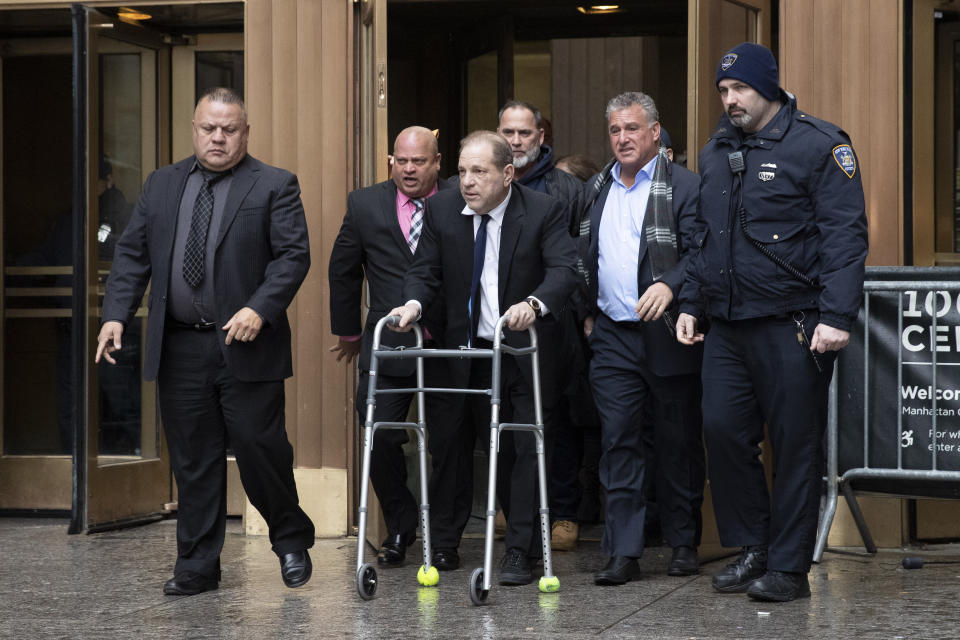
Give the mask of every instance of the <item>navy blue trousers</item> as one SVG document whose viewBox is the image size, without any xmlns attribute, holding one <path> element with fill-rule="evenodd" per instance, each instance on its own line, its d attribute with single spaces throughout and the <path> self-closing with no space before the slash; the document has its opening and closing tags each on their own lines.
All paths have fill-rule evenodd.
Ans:
<svg viewBox="0 0 960 640">
<path fill-rule="evenodd" d="M 699 545 L 701 533 L 701 510 L 705 474 L 699 402 L 700 394 L 698 375 L 657 376 L 647 367 L 643 333 L 637 328 L 627 328 L 599 314 L 589 341 L 593 352 L 590 368 L 590 376 L 601 425 L 600 480 L 606 492 L 606 524 L 601 545 L 608 555 L 639 557 L 643 554 L 646 504 L 644 496 L 645 452 L 643 440 L 645 408 L 649 411 L 654 431 L 654 446 L 658 462 L 657 497 L 664 539 L 671 547 Z"/>
<path fill-rule="evenodd" d="M 798 343 L 796 323 L 789 317 L 726 322 L 714 320 L 706 339 L 702 373 L 704 430 L 709 458 L 709 477 L 721 543 L 727 547 L 769 544 L 768 569 L 806 573 L 811 565 L 817 525 L 823 473 L 823 438 L 826 422 L 827 395 L 836 353 L 817 354 L 822 371 L 817 366 L 807 347 Z M 773 451 L 773 487 L 770 495 L 760 455 L 766 422 Z M 804 323 L 809 340 L 817 323 L 817 314 L 808 312 Z"/>
</svg>

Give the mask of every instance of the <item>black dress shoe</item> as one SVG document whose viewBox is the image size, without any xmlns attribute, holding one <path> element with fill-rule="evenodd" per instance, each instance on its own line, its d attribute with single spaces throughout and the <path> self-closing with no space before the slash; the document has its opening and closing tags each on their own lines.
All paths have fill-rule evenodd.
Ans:
<svg viewBox="0 0 960 640">
<path fill-rule="evenodd" d="M 800 598 L 810 597 L 810 589 L 807 574 L 803 573 L 784 572 L 772 570 L 753 582 L 747 590 L 747 595 L 754 600 L 784 602 Z"/>
<path fill-rule="evenodd" d="M 699 573 L 699 563 L 696 548 L 689 546 L 679 546 L 673 549 L 672 557 L 667 572 L 668 576 L 689 576 Z"/>
<path fill-rule="evenodd" d="M 377 561 L 379 565 L 396 566 L 402 565 L 405 559 L 406 549 L 416 541 L 416 533 L 412 532 L 407 534 L 397 534 L 389 535 L 384 541 L 378 554 Z"/>
<path fill-rule="evenodd" d="M 714 589 L 719 592 L 730 593 L 746 591 L 752 582 L 766 573 L 767 555 L 767 546 L 749 546 L 743 548 L 737 560 L 729 565 L 713 576 L 712 583 Z"/>
<path fill-rule="evenodd" d="M 456 549 L 442 548 L 444 549 L 435 549 L 432 554 L 431 564 L 440 571 L 450 571 L 458 569 L 460 565 L 460 559 Z"/>
<path fill-rule="evenodd" d="M 636 579 L 640 576 L 640 569 L 636 558 L 621 556 L 611 556 L 604 568 L 593 577 L 596 585 L 621 585 Z"/>
<path fill-rule="evenodd" d="M 183 595 L 187 596 L 194 595 L 207 591 L 218 589 L 219 581 L 216 579 L 192 572 L 188 571 L 184 571 L 177 574 L 165 583 L 163 589 L 164 594 L 169 595 Z"/>
<path fill-rule="evenodd" d="M 507 552 L 501 564 L 499 582 L 502 585 L 512 586 L 528 584 L 532 582 L 532 573 L 528 556 L 525 552 L 515 548 L 511 548 Z"/>
<path fill-rule="evenodd" d="M 308 582 L 312 574 L 312 563 L 308 551 L 305 549 L 300 551 L 292 552 L 283 555 L 280 559 L 282 580 L 286 586 L 292 588 L 300 587 Z"/>
</svg>

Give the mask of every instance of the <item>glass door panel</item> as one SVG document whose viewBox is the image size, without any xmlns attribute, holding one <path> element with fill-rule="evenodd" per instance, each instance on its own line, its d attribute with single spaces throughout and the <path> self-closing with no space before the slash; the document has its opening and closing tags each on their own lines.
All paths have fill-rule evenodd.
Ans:
<svg viewBox="0 0 960 640">
<path fill-rule="evenodd" d="M 165 97 L 158 95 L 162 64 L 170 60 L 160 37 L 141 27 L 135 28 L 87 8 L 86 110 L 87 116 L 87 168 L 86 273 L 88 304 L 86 354 L 89 387 L 87 419 L 86 527 L 88 531 L 156 514 L 170 498 L 169 464 L 162 445 L 154 382 L 144 382 L 141 374 L 146 332 L 146 298 L 124 331 L 121 351 L 115 356 L 117 364 L 93 364 L 93 352 L 100 321 L 100 309 L 116 243 L 128 223 L 145 178 L 158 166 L 158 106 Z"/>
</svg>

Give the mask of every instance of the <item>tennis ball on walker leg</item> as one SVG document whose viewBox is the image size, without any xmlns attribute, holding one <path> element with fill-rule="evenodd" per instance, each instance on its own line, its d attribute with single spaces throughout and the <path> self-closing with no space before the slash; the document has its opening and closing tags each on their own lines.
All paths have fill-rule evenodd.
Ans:
<svg viewBox="0 0 960 640">
<path fill-rule="evenodd" d="M 559 580 L 557 576 L 548 577 L 544 576 L 540 578 L 538 587 L 539 587 L 540 592 L 547 593 L 555 592 L 559 590 L 560 586 Z"/>
<path fill-rule="evenodd" d="M 418 583 L 424 586 L 434 586 L 438 584 L 439 580 L 439 574 L 437 568 L 434 566 L 430 566 L 429 570 L 425 570 L 425 565 L 421 565 L 417 574 Z"/>
</svg>

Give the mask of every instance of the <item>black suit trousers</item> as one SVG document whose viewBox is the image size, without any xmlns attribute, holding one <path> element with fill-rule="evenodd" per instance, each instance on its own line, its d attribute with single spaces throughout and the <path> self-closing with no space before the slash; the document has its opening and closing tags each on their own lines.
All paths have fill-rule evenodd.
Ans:
<svg viewBox="0 0 960 640">
<path fill-rule="evenodd" d="M 589 342 L 594 354 L 590 366 L 590 376 L 601 424 L 600 480 L 606 491 L 606 523 L 601 546 L 609 555 L 641 557 L 644 546 L 643 532 L 646 508 L 643 487 L 647 464 L 643 442 L 645 410 L 649 412 L 653 424 L 657 462 L 657 497 L 664 539 L 671 547 L 699 545 L 702 525 L 701 516 L 705 469 L 701 431 L 700 388 L 698 375 L 657 376 L 647 366 L 643 332 L 639 325 L 616 323 L 603 314 L 598 314 Z"/>
<path fill-rule="evenodd" d="M 539 502 L 536 439 L 533 433 L 518 431 L 501 431 L 497 473 L 497 496 L 507 521 L 505 547 L 519 549 L 531 557 L 540 557 L 542 550 L 539 523 Z M 508 422 L 529 424 L 535 422 L 533 393 L 529 380 L 523 373 L 514 357 L 507 355 L 502 358 L 500 395 L 502 399 L 500 422 Z M 468 396 L 465 405 L 462 433 L 464 437 L 462 455 L 464 467 L 462 477 L 472 477 L 472 463 L 475 434 L 480 433 L 482 442 L 489 448 L 490 426 L 490 402 L 486 396 Z M 472 359 L 469 386 L 473 388 L 489 388 L 491 384 L 492 365 L 489 359 Z M 461 517 L 460 533 L 467 518 L 462 517 L 464 498 L 459 501 Z M 549 414 L 547 408 L 543 407 L 544 423 L 548 422 Z"/>
<path fill-rule="evenodd" d="M 225 532 L 226 504 L 226 451 L 228 443 L 234 452 L 245 493 L 267 522 L 273 551 L 279 556 L 314 546 L 314 525 L 300 507 L 292 469 L 293 451 L 286 434 L 284 419 L 284 384 L 282 380 L 271 382 L 243 382 L 233 376 L 225 365 L 217 332 L 169 327 L 165 331 L 158 381 L 161 414 L 179 494 L 177 533 L 178 553 L 175 572 L 190 571 L 212 577 L 216 576 Z M 235 342 L 227 348 L 245 348 L 243 343 Z"/>
<path fill-rule="evenodd" d="M 797 326 L 790 317 L 725 322 L 714 319 L 706 339 L 702 374 L 704 387 L 704 433 L 709 454 L 711 489 L 721 544 L 726 547 L 769 544 L 768 569 L 792 572 L 809 572 L 815 542 L 824 469 L 823 437 L 826 425 L 828 393 L 836 352 L 817 354 L 822 371 L 818 369 L 807 347 L 797 341 Z M 774 477 L 772 491 L 768 491 L 763 465 L 759 458 L 766 422 L 772 448 Z M 807 312 L 805 323 L 808 340 L 819 320 L 816 312 Z"/>
<path fill-rule="evenodd" d="M 378 429 L 375 434 L 371 456 L 370 479 L 381 506 L 389 535 L 415 533 L 419 520 L 419 498 L 413 496 L 407 486 L 408 477 L 403 446 L 411 438 L 407 429 Z M 427 443 L 433 462 L 430 486 L 434 485 L 434 477 L 443 473 L 443 464 L 451 457 L 444 452 L 450 447 L 445 442 L 443 424 L 449 420 L 450 397 L 443 394 L 427 393 L 425 397 L 425 422 L 428 434 Z M 416 397 L 414 393 L 377 393 L 373 417 L 374 421 L 395 422 L 407 421 L 409 410 Z M 438 387 L 446 384 L 446 362 L 426 360 L 424 364 L 424 380 L 427 387 Z M 416 374 L 401 376 L 377 374 L 377 389 L 416 388 Z M 356 396 L 356 406 L 361 424 L 365 424 L 370 373 L 361 369 Z M 435 522 L 449 521 L 450 513 L 436 507 L 431 500 L 431 533 L 435 528 Z"/>
</svg>

